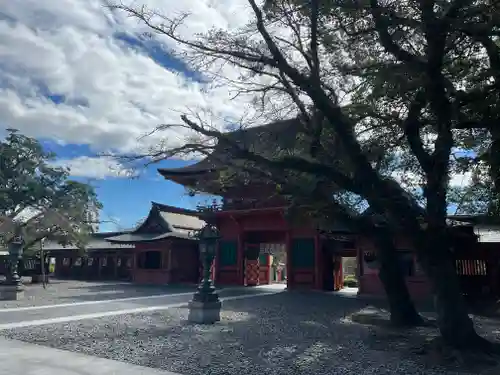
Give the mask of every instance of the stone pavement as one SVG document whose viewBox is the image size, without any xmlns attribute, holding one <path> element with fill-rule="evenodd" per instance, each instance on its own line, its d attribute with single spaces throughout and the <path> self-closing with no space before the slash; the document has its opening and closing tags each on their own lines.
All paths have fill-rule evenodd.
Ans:
<svg viewBox="0 0 500 375">
<path fill-rule="evenodd" d="M 0 330 L 37 326 L 42 326 L 47 324 L 64 323 L 82 320 L 139 313 L 144 313 L 165 310 L 171 308 L 184 306 L 192 299 L 193 291 L 177 293 L 145 295 L 131 297 L 84 301 L 79 301 L 47 305 L 12 307 L 0 308 Z M 282 291 L 283 287 L 271 289 L 251 288 L 244 288 L 239 287 L 218 290 L 219 297 L 223 300 L 229 300 L 277 293 Z"/>
<path fill-rule="evenodd" d="M 253 295 L 229 297 L 223 302 L 220 322 L 213 325 L 196 325 L 186 321 L 188 311 L 185 305 L 161 310 L 109 316 L 58 323 L 26 326 L 12 329 L 0 330 L 0 336 L 84 354 L 187 375 L 226 375 L 230 374 L 247 375 L 344 375 L 422 375 L 471 375 L 479 372 L 465 372 L 458 368 L 444 368 L 426 363 L 424 359 L 415 355 L 413 337 L 419 344 L 430 332 L 418 331 L 398 332 L 395 337 L 368 327 L 350 322 L 347 317 L 366 306 L 366 301 L 339 295 L 306 292 L 264 293 L 265 287 L 250 290 L 260 290 L 260 295 Z M 492 332 L 497 323 L 491 326 L 483 326 L 484 331 Z"/>
<path fill-rule="evenodd" d="M 443 367 L 415 354 L 415 349 L 437 332 L 431 327 L 394 332 L 354 323 L 348 317 L 375 302 L 353 297 L 353 293 L 334 294 L 293 291 L 282 293 L 269 287 L 227 289 L 221 292 L 223 303 L 220 322 L 213 325 L 199 325 L 186 322 L 189 294 L 147 295 L 145 289 L 137 297 L 132 286 L 127 286 L 120 295 L 133 296 L 102 301 L 103 294 L 96 291 L 102 299 L 96 301 L 90 288 L 73 293 L 70 285 L 57 287 L 72 301 L 65 304 L 57 303 L 50 306 L 32 306 L 0 308 L 0 336 L 4 337 L 0 343 L 0 374 L 23 375 L 116 374 L 128 374 L 126 368 L 138 374 L 228 375 L 236 373 L 240 375 L 330 375 L 334 374 L 365 375 L 458 375 L 486 374 L 482 372 L 464 370 L 461 366 Z M 476 327 L 483 335 L 494 340 L 500 338 L 500 322 L 475 316 Z M 24 346 L 17 341 L 8 342 L 4 339 L 19 340 L 30 344 Z M 65 350 L 56 354 L 49 347 Z M 118 361 L 141 367 L 131 367 L 113 361 Z M 109 285 L 109 292 L 118 287 Z M 11 347 L 10 351 L 2 349 L 6 345 Z M 41 302 L 38 296 L 32 302 Z"/>
<path fill-rule="evenodd" d="M 0 375 L 180 375 L 172 372 L 164 371 L 107 359 L 99 358 L 87 355 L 26 343 L 19 341 L 0 338 Z"/>
</svg>

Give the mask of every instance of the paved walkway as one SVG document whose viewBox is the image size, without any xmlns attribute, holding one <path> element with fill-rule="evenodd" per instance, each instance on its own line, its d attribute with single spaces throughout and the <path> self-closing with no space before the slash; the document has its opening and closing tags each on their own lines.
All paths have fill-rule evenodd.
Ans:
<svg viewBox="0 0 500 375">
<path fill-rule="evenodd" d="M 128 363 L 48 347 L 0 337 L 0 375 L 130 375 L 181 375 L 176 373 L 135 365 Z M 75 302 L 38 306 L 0 308 L 0 331 L 7 329 L 42 326 L 49 324 L 60 323 L 140 313 L 145 313 L 177 307 L 184 305 L 192 298 L 193 293 L 189 292 L 100 300 Z M 283 286 L 278 286 L 267 288 L 231 288 L 218 291 L 222 301 L 228 301 L 272 294 L 282 292 Z"/>
<path fill-rule="evenodd" d="M 177 293 L 114 299 L 78 302 L 39 306 L 4 308 L 0 308 L 0 330 L 19 328 L 57 323 L 61 323 L 112 316 L 142 313 L 164 310 L 185 305 L 192 299 L 193 293 Z M 271 288 L 231 288 L 220 290 L 218 294 L 222 301 L 274 294 L 283 290 L 282 286 Z"/>
<path fill-rule="evenodd" d="M 19 341 L 0 338 L 0 375 L 181 375 L 170 372 L 139 366 L 117 361 L 95 357 L 77 353 L 30 344 Z"/>
</svg>

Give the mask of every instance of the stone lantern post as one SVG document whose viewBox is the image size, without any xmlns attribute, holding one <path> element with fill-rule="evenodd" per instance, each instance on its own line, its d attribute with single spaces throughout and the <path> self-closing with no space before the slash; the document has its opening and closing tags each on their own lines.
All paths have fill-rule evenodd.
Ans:
<svg viewBox="0 0 500 375">
<path fill-rule="evenodd" d="M 9 257 L 9 266 L 7 278 L 7 282 L 0 287 L 0 298 L 3 300 L 18 300 L 23 298 L 24 294 L 24 288 L 18 270 L 19 262 L 22 258 L 24 242 L 22 236 L 15 236 L 8 245 Z"/>
<path fill-rule="evenodd" d="M 200 255 L 203 267 L 203 278 L 192 299 L 189 303 L 189 311 L 188 320 L 194 323 L 205 324 L 212 324 L 220 320 L 221 301 L 219 299 L 210 276 L 210 269 L 215 257 L 218 241 L 220 237 L 220 233 L 214 225 L 208 224 L 198 233 Z"/>
</svg>

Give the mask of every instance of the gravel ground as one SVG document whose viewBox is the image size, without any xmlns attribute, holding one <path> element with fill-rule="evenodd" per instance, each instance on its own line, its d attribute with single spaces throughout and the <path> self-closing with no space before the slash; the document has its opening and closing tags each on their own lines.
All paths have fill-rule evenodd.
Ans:
<svg viewBox="0 0 500 375">
<path fill-rule="evenodd" d="M 131 283 L 109 282 L 93 282 L 52 279 L 45 290 L 41 284 L 31 284 L 31 278 L 22 278 L 25 285 L 25 295 L 23 299 L 18 301 L 0 301 L 0 308 L 7 308 L 48 305 L 76 302 L 103 300 L 162 294 L 167 294 L 173 292 L 185 292 L 194 290 L 194 287 L 170 286 L 140 286 Z"/>
<path fill-rule="evenodd" d="M 351 374 L 355 375 L 374 374 L 425 374 L 429 375 L 474 374 L 482 373 L 477 371 L 464 372 L 456 368 L 441 368 L 415 354 L 415 343 L 422 343 L 429 334 L 435 333 L 429 328 L 390 335 L 386 332 L 349 322 L 345 317 L 367 305 L 356 299 L 301 293 L 282 293 L 277 295 L 223 302 L 222 322 L 211 326 L 204 326 L 187 323 L 187 307 L 154 313 L 119 316 L 69 323 L 26 328 L 0 332 L 4 336 L 25 341 L 166 370 L 188 375 L 233 374 L 245 375 L 266 374 L 286 375 L 295 374 Z M 498 322 L 477 320 L 479 328 L 490 335 L 498 335 Z"/>
</svg>

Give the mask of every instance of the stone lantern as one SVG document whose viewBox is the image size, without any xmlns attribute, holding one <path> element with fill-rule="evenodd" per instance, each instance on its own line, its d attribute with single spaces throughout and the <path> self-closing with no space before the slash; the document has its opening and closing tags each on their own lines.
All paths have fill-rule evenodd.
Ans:
<svg viewBox="0 0 500 375">
<path fill-rule="evenodd" d="M 188 320 L 194 323 L 205 324 L 212 324 L 220 320 L 220 316 L 221 304 L 210 276 L 211 266 L 215 258 L 218 241 L 220 238 L 220 233 L 214 225 L 208 224 L 202 228 L 198 234 L 200 255 L 203 267 L 203 278 L 194 295 L 192 301 L 189 302 L 189 311 Z"/>
<path fill-rule="evenodd" d="M 4 300 L 18 300 L 23 298 L 24 294 L 24 288 L 22 284 L 21 278 L 18 272 L 19 262 L 22 258 L 24 242 L 22 236 L 16 236 L 8 243 L 9 259 L 9 267 L 7 277 L 7 282 L 0 287 L 0 298 Z"/>
</svg>

